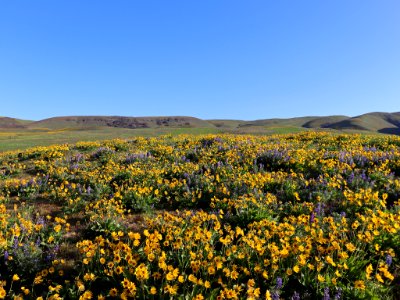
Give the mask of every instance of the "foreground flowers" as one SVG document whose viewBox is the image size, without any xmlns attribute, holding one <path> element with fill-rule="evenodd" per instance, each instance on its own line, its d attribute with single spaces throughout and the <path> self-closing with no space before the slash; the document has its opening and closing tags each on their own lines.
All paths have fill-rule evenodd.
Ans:
<svg viewBox="0 0 400 300">
<path fill-rule="evenodd" d="M 1 261 L 0 297 L 91 299 L 121 298 L 244 299 L 316 299 L 320 298 L 349 299 L 393 298 L 399 291 L 399 258 L 400 138 L 384 136 L 334 135 L 323 133 L 300 133 L 302 134 L 263 137 L 245 136 L 185 136 L 148 139 L 120 140 L 36 148 L 21 152 L 4 153 L 0 157 L 2 168 L 0 220 L 0 255 L 5 258 Z M 51 204 L 50 215 L 35 214 Z"/>
</svg>

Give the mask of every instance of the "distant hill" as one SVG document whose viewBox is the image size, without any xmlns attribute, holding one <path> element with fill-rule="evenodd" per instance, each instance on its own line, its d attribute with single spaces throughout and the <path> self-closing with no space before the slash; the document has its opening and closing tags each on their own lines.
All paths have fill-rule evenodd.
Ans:
<svg viewBox="0 0 400 300">
<path fill-rule="evenodd" d="M 266 119 L 251 121 L 210 120 L 211 123 L 222 128 L 228 128 L 232 129 L 234 125 L 238 129 L 245 129 L 249 132 L 253 131 L 258 131 L 257 128 L 262 128 L 266 130 L 273 128 L 280 127 L 314 129 L 327 129 L 345 131 L 361 131 L 377 133 L 394 134 L 400 135 L 400 112 L 392 113 L 373 112 L 354 117 L 342 116 L 327 116 L 323 117 L 317 116 L 302 117 L 283 119 Z"/>
<path fill-rule="evenodd" d="M 191 117 L 171 116 L 173 117 L 132 117 L 110 116 L 73 116 L 69 117 L 56 117 L 34 122 L 29 124 L 28 128 L 47 128 L 51 129 L 72 128 L 114 127 L 119 128 L 128 128 L 132 129 L 141 128 L 154 128 L 163 127 L 186 128 L 212 127 L 213 125 L 203 120 Z"/>
<path fill-rule="evenodd" d="M 57 117 L 36 121 L 27 121 L 5 117 L 0 117 L 0 128 L 4 129 L 49 130 L 69 129 L 78 130 L 86 130 L 100 128 L 148 129 L 163 128 L 208 128 L 220 132 L 243 133 L 259 133 L 288 132 L 302 130 L 328 130 L 351 131 L 391 134 L 400 135 L 400 112 L 391 113 L 373 112 L 354 117 L 342 116 L 312 116 L 282 119 L 264 119 L 251 121 L 235 120 L 204 120 L 192 117 L 182 116 L 150 117 L 99 116 L 75 116 Z"/>
<path fill-rule="evenodd" d="M 8 129 L 17 128 L 24 128 L 33 121 L 22 120 L 13 118 L 5 117 L 0 117 L 0 128 L 10 128 Z"/>
</svg>

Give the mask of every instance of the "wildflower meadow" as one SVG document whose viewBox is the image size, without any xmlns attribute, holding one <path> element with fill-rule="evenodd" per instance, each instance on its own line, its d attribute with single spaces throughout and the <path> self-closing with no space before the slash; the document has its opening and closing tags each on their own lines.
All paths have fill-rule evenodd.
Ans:
<svg viewBox="0 0 400 300">
<path fill-rule="evenodd" d="M 185 135 L 111 140 L 30 148 L 25 151 L 0 152 L 0 299 L 326 299 L 400 299 L 400 138 L 395 136 L 303 132 L 295 134 L 261 136 L 239 135 Z"/>
</svg>

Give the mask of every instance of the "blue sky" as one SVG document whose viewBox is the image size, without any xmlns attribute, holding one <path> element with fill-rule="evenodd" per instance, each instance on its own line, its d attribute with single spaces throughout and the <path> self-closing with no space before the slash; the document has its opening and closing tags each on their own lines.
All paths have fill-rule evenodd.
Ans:
<svg viewBox="0 0 400 300">
<path fill-rule="evenodd" d="M 373 111 L 400 112 L 400 1 L 338 0 L 333 1 L 205 0 L 181 1 L 125 0 L 110 1 L 92 0 L 34 0 L 16 1 L 6 0 L 0 2 L 0 115 L 35 120 L 55 116 L 78 115 L 110 115 L 143 116 L 187 115 L 205 119 L 222 118 L 249 120 L 267 118 L 342 114 L 352 116 Z"/>
</svg>

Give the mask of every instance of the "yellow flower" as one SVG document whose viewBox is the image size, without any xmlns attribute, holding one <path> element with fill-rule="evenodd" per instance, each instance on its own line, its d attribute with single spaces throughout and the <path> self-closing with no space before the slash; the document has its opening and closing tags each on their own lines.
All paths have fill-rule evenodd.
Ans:
<svg viewBox="0 0 400 300">
<path fill-rule="evenodd" d="M 358 280 L 354 282 L 354 285 L 356 289 L 360 289 L 363 290 L 365 289 L 365 285 L 363 280 Z"/>
<path fill-rule="evenodd" d="M 79 291 L 82 292 L 86 289 L 85 288 L 84 284 L 80 281 L 78 281 L 76 285 L 77 285 Z"/>
<path fill-rule="evenodd" d="M 204 287 L 207 289 L 209 289 L 211 286 L 210 282 L 207 280 L 204 282 Z"/>
<path fill-rule="evenodd" d="M 1 286 L 0 287 L 0 299 L 5 299 L 6 295 L 6 293 L 5 289 Z"/>
<path fill-rule="evenodd" d="M 352 243 L 347 243 L 346 246 L 347 250 L 351 252 L 353 252 L 357 249 L 356 248 Z"/>
<path fill-rule="evenodd" d="M 164 289 L 165 292 L 171 295 L 175 295 L 177 292 L 178 287 L 176 285 L 170 286 L 168 283 Z"/>
<path fill-rule="evenodd" d="M 26 288 L 22 286 L 21 289 L 22 292 L 26 295 L 28 295 L 30 293 L 29 289 Z"/>
<path fill-rule="evenodd" d="M 21 279 L 20 278 L 17 274 L 14 274 L 12 278 L 13 281 L 17 281 Z"/>
<path fill-rule="evenodd" d="M 85 291 L 83 295 L 82 296 L 81 295 L 79 299 L 85 300 L 88 299 L 92 299 L 93 295 L 94 294 L 90 291 Z"/>
<path fill-rule="evenodd" d="M 298 265 L 296 265 L 293 267 L 293 271 L 296 273 L 299 273 L 300 269 Z"/>
<path fill-rule="evenodd" d="M 59 223 L 58 225 L 54 226 L 54 231 L 58 233 L 59 232 L 60 232 L 62 227 L 61 226 Z"/>
<path fill-rule="evenodd" d="M 112 288 L 111 290 L 110 288 L 109 295 L 112 297 L 116 297 L 118 294 L 118 290 L 116 288 Z"/>
<path fill-rule="evenodd" d="M 157 291 L 156 287 L 152 286 L 150 289 L 150 293 L 151 295 L 155 295 L 157 292 Z"/>
<path fill-rule="evenodd" d="M 369 264 L 366 269 L 366 277 L 369 281 L 370 277 L 370 276 L 373 270 L 372 264 Z"/>
<path fill-rule="evenodd" d="M 317 278 L 319 282 L 324 282 L 325 281 L 325 277 L 320 274 L 318 274 Z"/>
<path fill-rule="evenodd" d="M 384 283 L 384 281 L 381 276 L 380 274 L 376 274 L 375 276 L 378 281 L 382 283 Z"/>
<path fill-rule="evenodd" d="M 334 266 L 336 266 L 336 262 L 335 264 L 333 260 L 330 256 L 326 256 L 326 262 L 331 265 Z"/>
<path fill-rule="evenodd" d="M 135 274 L 137 279 L 141 281 L 142 280 L 147 280 L 149 277 L 148 269 L 147 269 L 146 265 L 142 263 L 135 269 Z"/>
<path fill-rule="evenodd" d="M 265 299 L 268 300 L 272 300 L 271 294 L 269 290 L 266 291 Z"/>
</svg>

